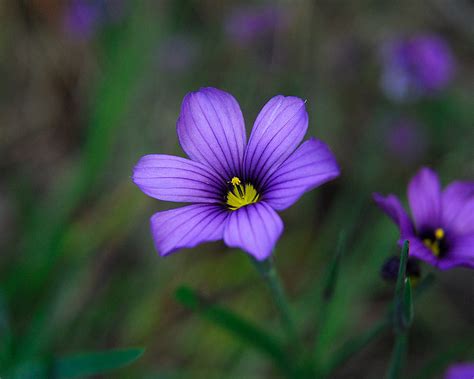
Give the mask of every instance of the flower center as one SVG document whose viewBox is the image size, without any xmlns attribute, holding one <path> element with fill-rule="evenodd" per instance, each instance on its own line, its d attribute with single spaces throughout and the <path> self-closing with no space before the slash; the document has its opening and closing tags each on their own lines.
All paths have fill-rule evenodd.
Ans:
<svg viewBox="0 0 474 379">
<path fill-rule="evenodd" d="M 228 191 L 226 203 L 229 209 L 233 211 L 238 209 L 244 206 L 255 203 L 260 199 L 260 195 L 251 183 L 242 184 L 241 180 L 237 177 L 233 177 L 229 183 L 232 184 L 232 188 Z"/>
<path fill-rule="evenodd" d="M 444 252 L 445 238 L 445 231 L 441 228 L 437 228 L 432 235 L 428 237 L 423 239 L 424 244 L 428 247 L 435 256 L 438 257 Z"/>
</svg>

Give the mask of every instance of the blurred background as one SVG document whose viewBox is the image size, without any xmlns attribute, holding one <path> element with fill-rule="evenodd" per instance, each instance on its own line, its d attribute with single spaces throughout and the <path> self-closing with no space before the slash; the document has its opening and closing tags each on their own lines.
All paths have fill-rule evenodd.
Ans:
<svg viewBox="0 0 474 379">
<path fill-rule="evenodd" d="M 398 251 L 396 226 L 372 204 L 371 192 L 397 193 L 406 204 L 406 185 L 419 167 L 426 164 L 439 172 L 443 185 L 455 179 L 474 179 L 474 115 L 473 110 L 474 6 L 470 0 L 386 1 L 244 1 L 180 0 L 171 1 L 84 0 L 9 0 L 0 2 L 0 279 L 0 324 L 4 334 L 0 357 L 3 367 L 29 359 L 126 346 L 146 346 L 146 354 L 134 364 L 104 377 L 117 378 L 279 378 L 267 358 L 181 305 L 173 294 L 180 285 L 188 285 L 211 301 L 227 307 L 277 335 L 279 331 L 277 313 L 267 290 L 246 255 L 215 242 L 160 259 L 154 250 L 148 224 L 152 213 L 176 206 L 145 197 L 130 181 L 132 167 L 143 154 L 157 153 L 184 155 L 179 146 L 175 126 L 183 95 L 202 86 L 214 86 L 234 94 L 241 106 L 249 131 L 263 103 L 278 93 L 306 98 L 310 120 L 308 133 L 330 144 L 343 170 L 340 178 L 304 196 L 296 205 L 282 213 L 286 228 L 274 255 L 303 337 L 310 342 L 318 322 L 318 306 L 325 269 L 332 258 L 339 233 L 345 230 L 348 240 L 330 316 L 322 334 L 323 360 L 349 337 L 360 334 L 382 317 L 393 295 L 393 285 L 382 280 L 379 273 L 384 260 Z M 406 373 L 413 374 L 449 347 L 452 361 L 472 360 L 474 335 L 474 291 L 472 271 L 459 269 L 436 273 L 436 285 L 417 302 Z M 389 330 L 331 374 L 331 378 L 381 378 L 385 372 L 394 339 Z M 449 361 L 441 364 L 433 378 L 440 378 Z M 422 266 L 423 276 L 431 269 Z"/>
</svg>

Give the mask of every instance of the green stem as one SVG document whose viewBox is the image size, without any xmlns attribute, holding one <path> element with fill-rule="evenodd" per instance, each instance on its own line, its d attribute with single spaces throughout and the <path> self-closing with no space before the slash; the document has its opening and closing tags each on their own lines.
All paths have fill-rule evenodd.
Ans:
<svg viewBox="0 0 474 379">
<path fill-rule="evenodd" d="M 413 303 L 410 279 L 406 275 L 406 269 L 409 251 L 409 241 L 405 240 L 403 244 L 400 259 L 400 263 L 397 281 L 395 288 L 395 293 L 392 311 L 392 320 L 395 337 L 395 342 L 389 366 L 386 377 L 388 379 L 396 379 L 400 378 L 401 372 L 406 358 L 408 334 L 409 329 L 413 320 Z"/>
<path fill-rule="evenodd" d="M 332 358 L 330 358 L 328 363 L 324 370 L 324 376 L 329 375 L 332 371 L 341 366 L 350 358 L 355 354 L 363 349 L 373 341 L 375 340 L 387 330 L 391 324 L 387 318 L 384 318 L 371 328 L 360 335 L 353 338 L 345 342 L 337 351 Z"/>
<path fill-rule="evenodd" d="M 387 374 L 387 379 L 396 379 L 400 378 L 401 372 L 406 356 L 408 335 L 406 331 L 396 334 L 396 339 L 394 347 L 392 354 L 389 368 Z"/>
<path fill-rule="evenodd" d="M 326 324 L 331 315 L 331 302 L 334 296 L 342 257 L 345 250 L 346 233 L 341 230 L 338 240 L 334 256 L 328 267 L 325 278 L 322 284 L 322 290 L 323 288 L 319 309 L 319 316 L 318 318 L 319 324 L 316 332 L 314 346 L 314 360 L 318 373 L 321 369 L 322 365 L 321 361 L 324 341 L 324 334 L 326 330 Z"/>
<path fill-rule="evenodd" d="M 290 343 L 294 343 L 296 339 L 296 334 L 294 325 L 286 295 L 282 285 L 281 281 L 271 258 L 263 261 L 252 260 L 259 273 L 271 291 L 272 297 L 279 312 L 282 326 L 287 334 L 288 339 Z"/>
</svg>

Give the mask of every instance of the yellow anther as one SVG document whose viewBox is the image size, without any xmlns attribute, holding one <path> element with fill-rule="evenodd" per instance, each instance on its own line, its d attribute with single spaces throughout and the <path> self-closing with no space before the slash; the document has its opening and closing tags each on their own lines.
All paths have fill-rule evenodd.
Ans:
<svg viewBox="0 0 474 379">
<path fill-rule="evenodd" d="M 440 253 L 440 249 L 439 240 L 431 241 L 433 240 L 428 239 L 424 239 L 423 241 L 426 247 L 431 250 L 432 253 L 437 257 L 439 257 Z"/>
<path fill-rule="evenodd" d="M 233 177 L 231 180 L 231 184 L 235 186 L 239 185 L 241 184 L 241 180 L 237 177 Z"/>
<path fill-rule="evenodd" d="M 435 238 L 438 240 L 440 240 L 444 238 L 445 234 L 444 230 L 441 228 L 437 228 L 435 231 Z"/>
<path fill-rule="evenodd" d="M 227 193 L 226 204 L 230 210 L 236 210 L 244 206 L 255 203 L 259 200 L 260 196 L 256 189 L 254 188 L 252 184 L 242 184 L 239 178 L 233 177 L 230 182 L 234 187 Z"/>
</svg>

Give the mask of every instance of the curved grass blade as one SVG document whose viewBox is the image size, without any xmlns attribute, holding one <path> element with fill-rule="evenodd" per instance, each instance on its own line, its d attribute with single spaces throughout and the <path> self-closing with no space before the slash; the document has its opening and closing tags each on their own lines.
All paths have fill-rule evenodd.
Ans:
<svg viewBox="0 0 474 379">
<path fill-rule="evenodd" d="M 280 342 L 274 337 L 268 334 L 264 331 L 231 311 L 220 306 L 208 303 L 193 290 L 187 287 L 180 287 L 176 292 L 176 297 L 178 301 L 186 307 L 198 313 L 203 318 L 226 330 L 231 334 L 250 346 L 252 346 L 272 359 L 276 365 L 284 372 L 290 375 L 295 372 L 284 351 L 282 350 Z"/>
<path fill-rule="evenodd" d="M 400 374 L 406 357 L 407 349 L 407 333 L 402 333 L 397 336 L 389 367 L 387 374 L 387 379 L 397 379 L 401 377 Z"/>
<path fill-rule="evenodd" d="M 353 338 L 344 343 L 340 349 L 335 353 L 323 371 L 328 374 L 338 367 L 345 363 L 348 359 L 361 350 L 370 343 L 375 340 L 387 330 L 391 324 L 388 319 L 383 319 L 371 328 L 360 335 Z"/>
<path fill-rule="evenodd" d="M 395 334 L 395 343 L 387 373 L 387 379 L 399 379 L 405 361 L 407 352 L 408 330 L 413 317 L 413 311 L 411 287 L 410 281 L 406 277 L 406 268 L 408 259 L 409 247 L 409 241 L 405 240 L 402 247 L 400 259 L 400 265 L 395 290 L 393 305 L 393 327 Z"/>
<path fill-rule="evenodd" d="M 332 356 L 329 360 L 329 362 L 324 368 L 325 375 L 330 374 L 333 370 L 342 365 L 355 354 L 360 351 L 390 328 L 394 324 L 392 323 L 393 317 L 393 306 L 387 312 L 386 316 L 374 326 L 362 334 L 351 339 L 344 343 Z M 434 275 L 430 273 L 412 290 L 413 300 L 419 299 L 433 284 L 435 279 Z"/>
<path fill-rule="evenodd" d="M 129 348 L 127 349 L 117 349 L 105 351 L 90 352 L 78 354 L 47 360 L 40 360 L 26 361 L 19 365 L 10 373 L 4 379 L 65 379 L 82 378 L 111 371 L 128 365 L 140 358 L 144 352 L 144 348 Z"/>
<path fill-rule="evenodd" d="M 54 361 L 53 372 L 53 377 L 58 379 L 75 378 L 99 374 L 123 367 L 132 363 L 142 356 L 144 352 L 144 348 L 130 348 L 126 349 L 119 349 L 89 353 L 78 354 L 60 358 Z"/>
</svg>

